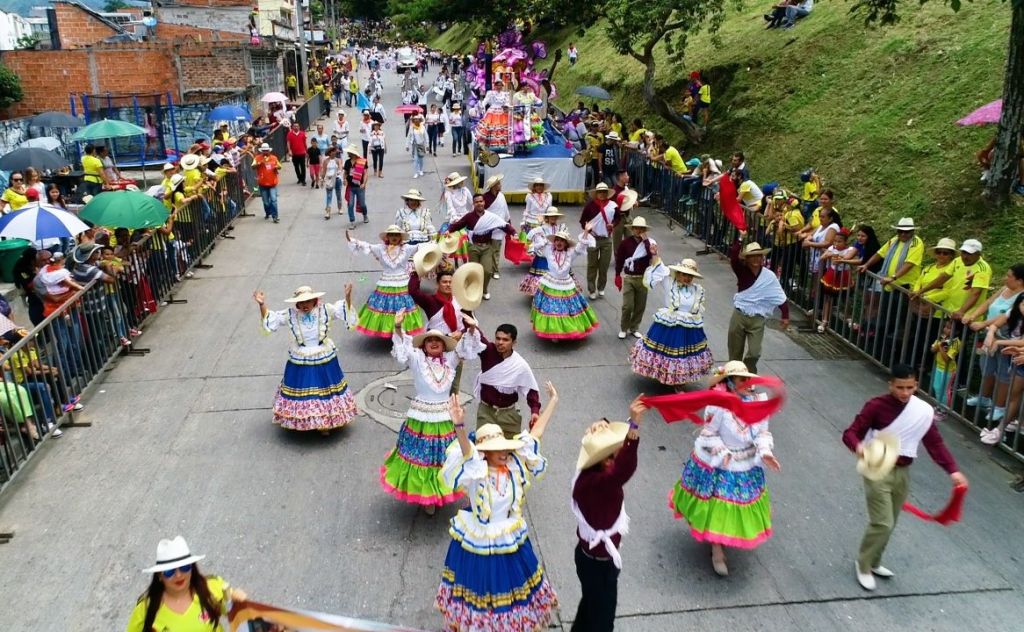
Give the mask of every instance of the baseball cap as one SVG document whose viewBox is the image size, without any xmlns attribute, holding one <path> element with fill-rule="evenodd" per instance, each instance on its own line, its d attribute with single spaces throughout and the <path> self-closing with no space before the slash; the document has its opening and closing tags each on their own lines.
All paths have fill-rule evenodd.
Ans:
<svg viewBox="0 0 1024 632">
<path fill-rule="evenodd" d="M 970 254 L 974 254 L 982 252 L 982 245 L 980 241 L 976 239 L 966 239 L 962 244 L 960 248 L 960 252 L 965 252 Z"/>
</svg>

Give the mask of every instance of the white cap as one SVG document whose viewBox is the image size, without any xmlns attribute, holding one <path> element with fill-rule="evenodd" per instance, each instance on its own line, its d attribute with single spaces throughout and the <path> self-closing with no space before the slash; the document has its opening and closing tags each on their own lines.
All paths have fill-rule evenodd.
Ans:
<svg viewBox="0 0 1024 632">
<path fill-rule="evenodd" d="M 966 239 L 962 244 L 960 248 L 960 252 L 965 252 L 970 254 L 974 254 L 982 252 L 982 245 L 980 241 L 976 239 Z"/>
</svg>

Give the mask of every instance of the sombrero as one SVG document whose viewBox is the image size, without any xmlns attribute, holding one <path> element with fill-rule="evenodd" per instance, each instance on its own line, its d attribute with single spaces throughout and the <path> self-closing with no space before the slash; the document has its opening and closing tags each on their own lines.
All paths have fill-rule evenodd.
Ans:
<svg viewBox="0 0 1024 632">
<path fill-rule="evenodd" d="M 571 247 L 575 246 L 576 242 L 568 232 L 568 231 L 563 229 L 552 235 L 548 235 L 547 239 L 552 242 L 556 239 L 561 239 L 567 242 L 568 246 Z"/>
<path fill-rule="evenodd" d="M 742 250 L 740 254 L 741 259 L 749 256 L 760 255 L 765 255 L 771 251 L 767 248 L 762 248 L 758 242 L 754 241 L 747 244 Z"/>
<path fill-rule="evenodd" d="M 449 187 L 454 186 L 459 184 L 467 179 L 467 177 L 457 172 L 451 172 L 445 179 L 445 185 Z"/>
<path fill-rule="evenodd" d="M 690 275 L 696 278 L 703 278 L 699 271 L 697 264 L 693 259 L 683 259 L 680 263 L 668 266 L 671 271 Z"/>
<path fill-rule="evenodd" d="M 857 472 L 867 479 L 875 481 L 880 480 L 889 474 L 895 466 L 899 456 L 900 444 L 899 438 L 891 432 L 882 431 L 874 434 L 873 438 L 862 444 L 862 449 L 856 466 Z"/>
<path fill-rule="evenodd" d="M 180 160 L 180 164 L 183 169 L 188 170 L 196 169 L 200 164 L 201 159 L 198 155 L 192 154 L 185 154 Z"/>
<path fill-rule="evenodd" d="M 577 471 L 585 470 L 599 463 L 619 449 L 623 443 L 629 430 L 629 423 L 617 421 L 606 421 L 589 429 L 582 439 L 581 446 L 576 466 Z"/>
<path fill-rule="evenodd" d="M 633 218 L 627 226 L 629 228 L 641 228 L 645 230 L 649 228 L 648 224 L 646 222 L 645 218 L 638 216 Z"/>
<path fill-rule="evenodd" d="M 414 268 L 419 276 L 425 276 L 435 268 L 441 260 L 442 256 L 442 249 L 435 243 L 427 242 L 420 245 L 413 257 Z"/>
<path fill-rule="evenodd" d="M 638 191 L 626 188 L 618 195 L 618 204 L 621 211 L 628 211 L 635 207 L 639 197 Z"/>
<path fill-rule="evenodd" d="M 310 286 L 301 286 L 293 292 L 293 296 L 285 300 L 284 302 L 291 303 L 296 303 L 316 299 L 324 295 L 327 292 L 314 292 Z"/>
<path fill-rule="evenodd" d="M 413 346 L 417 348 L 422 348 L 425 342 L 428 338 L 435 337 L 440 339 L 444 342 L 445 350 L 449 352 L 454 350 L 457 342 L 451 337 L 436 329 L 432 329 L 414 336 L 412 342 Z"/>
<path fill-rule="evenodd" d="M 447 255 L 455 253 L 458 249 L 461 238 L 458 233 L 449 233 L 441 236 L 439 240 L 438 245 L 442 254 Z"/>
<path fill-rule="evenodd" d="M 505 178 L 503 174 L 495 174 L 488 178 L 484 185 L 483 190 L 489 190 L 495 185 Z"/>
<path fill-rule="evenodd" d="M 400 197 L 408 200 L 425 201 L 425 199 L 422 195 L 420 191 L 416 189 L 410 189 L 406 194 L 402 194 Z"/>
<path fill-rule="evenodd" d="M 565 215 L 556 207 L 550 206 L 547 211 L 542 214 L 542 217 L 561 217 Z"/>
<path fill-rule="evenodd" d="M 361 156 L 360 155 L 358 147 L 353 144 L 350 144 L 345 147 L 344 151 L 349 154 L 357 156 Z"/>
<path fill-rule="evenodd" d="M 479 307 L 483 299 L 483 292 L 484 270 L 482 264 L 471 262 L 462 265 L 456 270 L 452 278 L 452 294 L 462 308 L 471 311 Z"/>
<path fill-rule="evenodd" d="M 605 182 L 603 182 L 598 184 L 595 188 L 590 191 L 595 194 L 603 192 L 610 194 L 612 191 Z"/>
<path fill-rule="evenodd" d="M 728 361 L 716 370 L 711 377 L 709 381 L 709 385 L 714 385 L 729 377 L 745 377 L 750 378 L 757 377 L 757 375 L 749 371 L 746 365 L 741 361 Z"/>
<path fill-rule="evenodd" d="M 402 240 L 405 241 L 408 239 L 408 233 L 402 230 L 399 226 L 395 224 L 391 224 L 383 231 L 379 234 L 380 240 L 385 240 L 387 235 L 392 234 L 398 234 L 402 236 Z"/>
<path fill-rule="evenodd" d="M 497 424 L 489 423 L 481 426 L 477 429 L 475 435 L 476 437 L 475 446 L 478 451 L 513 451 L 523 447 L 524 443 L 520 440 L 516 440 L 506 439 L 500 427 Z"/>
<path fill-rule="evenodd" d="M 534 177 L 531 181 L 528 188 L 532 191 L 534 186 L 539 185 L 543 185 L 545 192 L 550 187 L 549 183 L 545 181 L 543 177 Z"/>
</svg>

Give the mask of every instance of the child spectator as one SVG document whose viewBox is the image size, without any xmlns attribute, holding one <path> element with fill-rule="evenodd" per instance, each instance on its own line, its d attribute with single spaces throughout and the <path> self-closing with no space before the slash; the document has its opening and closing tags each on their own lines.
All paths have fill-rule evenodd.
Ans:
<svg viewBox="0 0 1024 632">
<path fill-rule="evenodd" d="M 957 363 L 961 342 L 956 325 L 956 321 L 949 319 L 944 323 L 941 335 L 932 345 L 931 349 L 934 354 L 934 368 L 931 389 L 933 395 L 942 406 L 949 407 L 952 403 Z M 936 410 L 936 416 L 944 415 L 944 410 L 940 408 Z"/>
</svg>

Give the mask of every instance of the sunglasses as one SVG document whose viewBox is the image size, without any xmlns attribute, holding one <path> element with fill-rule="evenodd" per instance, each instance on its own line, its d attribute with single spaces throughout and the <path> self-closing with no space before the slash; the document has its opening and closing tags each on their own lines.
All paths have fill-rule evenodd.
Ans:
<svg viewBox="0 0 1024 632">
<path fill-rule="evenodd" d="M 192 564 L 188 564 L 174 569 L 170 569 L 162 571 L 163 578 L 169 579 L 173 578 L 179 571 L 182 574 L 186 574 L 192 571 L 193 566 Z"/>
<path fill-rule="evenodd" d="M 19 177 L 20 178 L 13 178 L 12 177 L 11 182 L 22 182 L 23 180 L 23 179 Z"/>
</svg>

